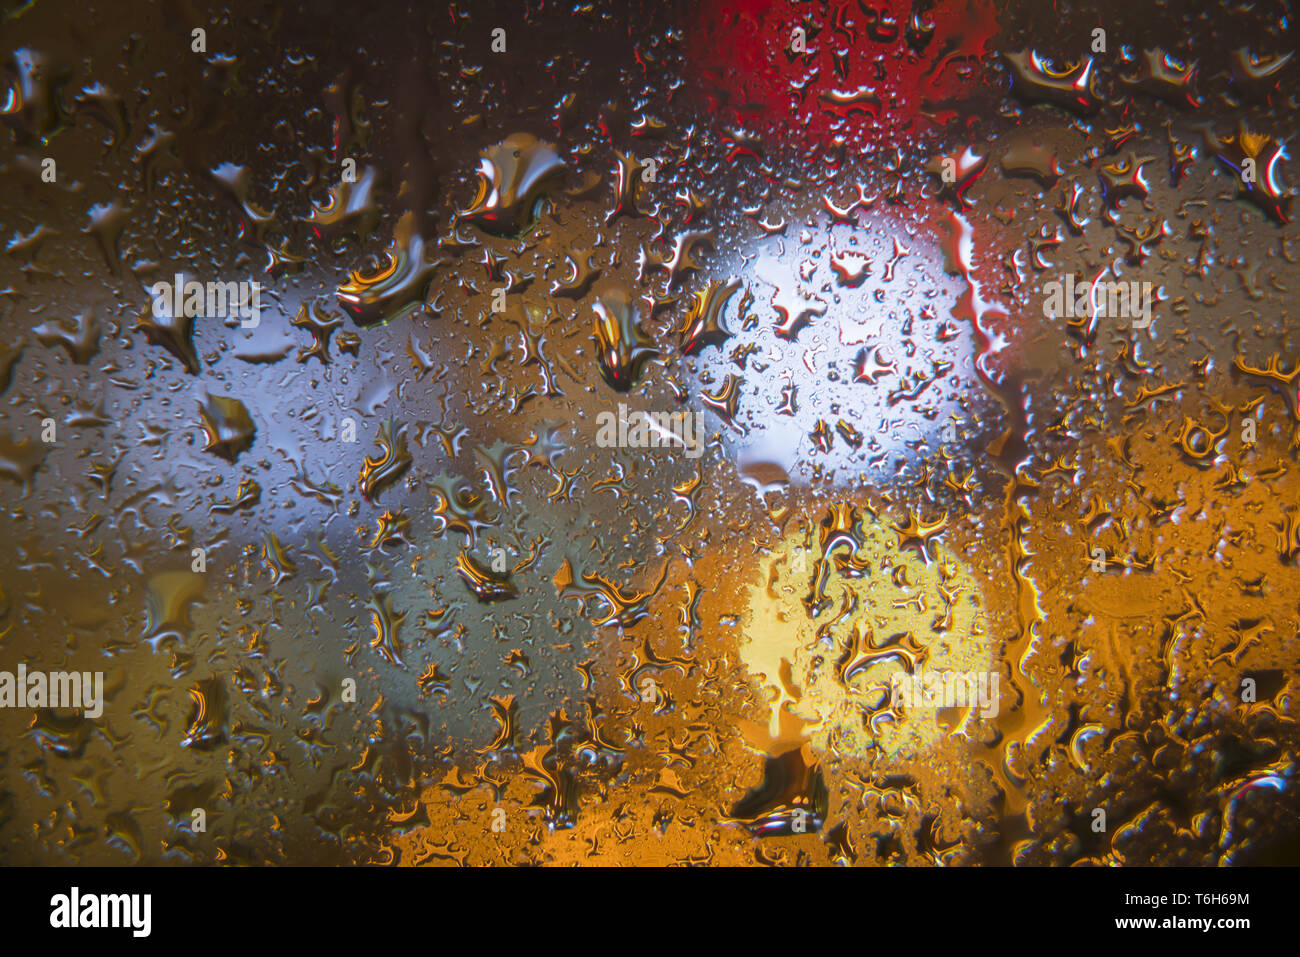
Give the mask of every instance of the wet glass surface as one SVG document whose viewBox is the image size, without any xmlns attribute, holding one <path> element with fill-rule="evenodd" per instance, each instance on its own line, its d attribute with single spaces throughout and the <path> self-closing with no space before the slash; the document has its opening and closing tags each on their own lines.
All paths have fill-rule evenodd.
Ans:
<svg viewBox="0 0 1300 957">
<path fill-rule="evenodd" d="M 1084 865 L 1295 862 L 1300 650 L 1300 348 L 1290 311 L 1300 272 L 1288 153 L 1300 81 L 1286 5 L 952 2 L 471 3 L 321 7 L 35 3 L 5 9 L 0 282 L 0 861 L 17 864 L 384 863 Z"/>
</svg>

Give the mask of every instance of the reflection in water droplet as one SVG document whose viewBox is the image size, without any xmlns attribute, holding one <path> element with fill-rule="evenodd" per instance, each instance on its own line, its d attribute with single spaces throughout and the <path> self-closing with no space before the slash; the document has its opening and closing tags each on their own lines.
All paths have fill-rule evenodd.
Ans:
<svg viewBox="0 0 1300 957">
<path fill-rule="evenodd" d="M 593 333 L 597 351 L 598 364 L 602 377 L 616 391 L 627 392 L 635 383 L 645 362 L 659 353 L 652 341 L 641 327 L 639 313 L 631 296 L 623 286 L 609 285 L 599 292 L 593 306 L 596 316 Z"/>
<path fill-rule="evenodd" d="M 206 440 L 204 450 L 233 463 L 241 453 L 251 447 L 256 432 L 256 428 L 243 402 L 238 399 L 221 396 L 209 396 L 199 402 L 199 409 Z"/>
<path fill-rule="evenodd" d="M 516 133 L 484 152 L 478 171 L 478 192 L 470 207 L 461 215 L 487 232 L 495 234 L 514 234 L 532 225 L 536 218 L 539 204 L 546 192 L 556 186 L 567 166 L 552 146 L 527 133 Z"/>
<path fill-rule="evenodd" d="M 425 241 L 416 233 L 414 217 L 408 213 L 397 223 L 393 240 L 386 253 L 386 265 L 372 271 L 356 270 L 350 273 L 349 280 L 337 289 L 338 303 L 359 327 L 395 320 L 420 305 L 428 289 L 429 284 L 441 260 L 429 261 L 425 256 Z"/>
</svg>

